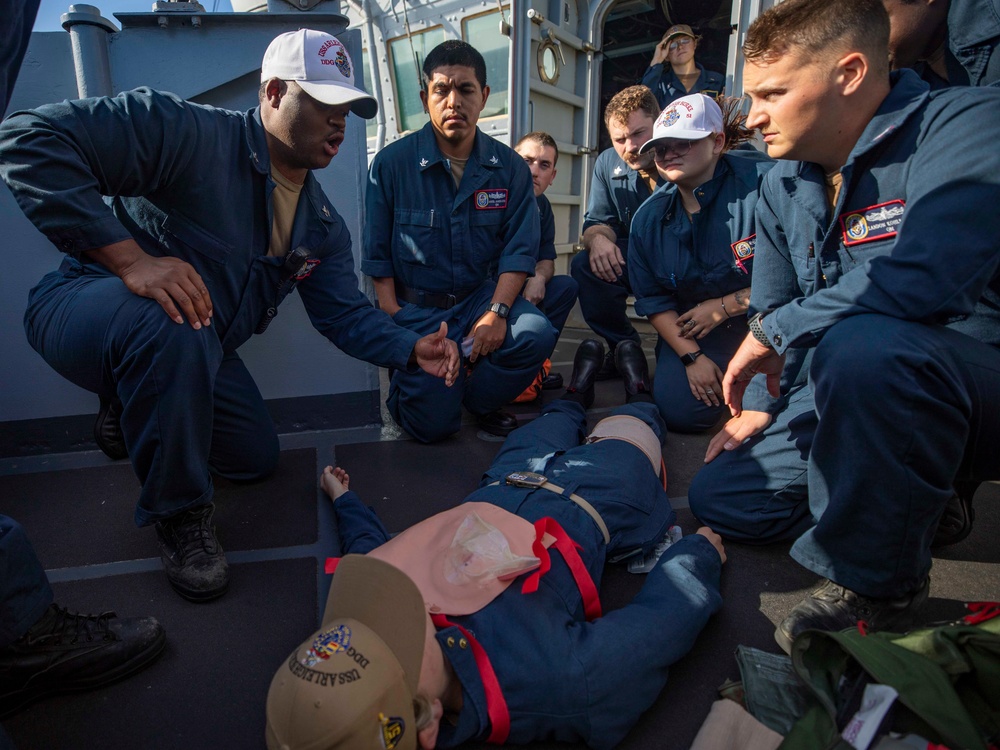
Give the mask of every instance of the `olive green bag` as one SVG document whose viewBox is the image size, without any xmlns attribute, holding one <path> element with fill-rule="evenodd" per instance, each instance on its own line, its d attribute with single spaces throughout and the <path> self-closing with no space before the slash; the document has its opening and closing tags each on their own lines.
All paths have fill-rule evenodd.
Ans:
<svg viewBox="0 0 1000 750">
<path fill-rule="evenodd" d="M 905 635 L 886 633 L 864 634 L 855 628 L 838 632 L 806 631 L 795 639 L 791 653 L 793 667 L 811 691 L 811 705 L 785 738 L 779 750 L 852 750 L 850 746 L 839 733 L 857 709 L 864 684 L 877 683 L 891 686 L 900 694 L 880 728 L 880 735 L 890 731 L 915 734 L 955 750 L 985 750 L 1000 741 L 1000 615 L 1000 604 L 969 605 L 982 611 L 958 623 L 914 631 Z"/>
</svg>

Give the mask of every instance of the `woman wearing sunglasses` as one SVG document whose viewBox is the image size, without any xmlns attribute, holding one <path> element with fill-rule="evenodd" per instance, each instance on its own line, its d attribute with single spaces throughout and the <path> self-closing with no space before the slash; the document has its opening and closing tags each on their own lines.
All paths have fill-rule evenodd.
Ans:
<svg viewBox="0 0 1000 750">
<path fill-rule="evenodd" d="M 763 177 L 775 162 L 753 148 L 731 150 L 753 135 L 743 127 L 744 118 L 735 99 L 725 102 L 726 115 L 716 101 L 700 93 L 679 98 L 662 111 L 655 124 L 652 138 L 639 149 L 640 154 L 653 150 L 656 169 L 668 181 L 638 209 L 631 226 L 629 274 L 637 313 L 646 316 L 659 334 L 653 396 L 669 429 L 678 432 L 702 431 L 714 427 L 725 407 L 722 398 L 722 378 L 729 360 L 745 336 L 755 238 L 754 211 Z"/>
<path fill-rule="evenodd" d="M 678 24 L 670 27 L 656 47 L 650 65 L 640 82 L 653 91 L 661 108 L 680 97 L 699 92 L 715 98 L 724 91 L 725 80 L 723 75 L 706 69 L 694 60 L 698 39 L 688 24 Z"/>
</svg>

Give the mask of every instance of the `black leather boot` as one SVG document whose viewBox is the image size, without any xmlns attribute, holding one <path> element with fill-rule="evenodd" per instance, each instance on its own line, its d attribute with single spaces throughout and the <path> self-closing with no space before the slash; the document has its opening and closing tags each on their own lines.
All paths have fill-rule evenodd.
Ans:
<svg viewBox="0 0 1000 750">
<path fill-rule="evenodd" d="M 604 361 L 604 346 L 599 340 L 588 339 L 580 344 L 574 358 L 573 370 L 566 388 L 567 394 L 579 393 L 582 397 L 584 407 L 588 408 L 592 405 L 595 396 L 594 385 L 597 373 L 601 368 Z"/>
<path fill-rule="evenodd" d="M 630 340 L 620 342 L 615 351 L 615 360 L 616 366 L 622 377 L 627 401 L 641 392 L 651 396 L 651 384 L 646 357 L 640 345 Z"/>
<path fill-rule="evenodd" d="M 120 422 L 120 418 L 122 411 L 122 402 L 116 398 L 108 399 L 100 396 L 100 406 L 94 429 L 94 439 L 100 449 L 112 460 L 120 460 L 128 457 L 128 450 L 125 444 Z"/>
</svg>

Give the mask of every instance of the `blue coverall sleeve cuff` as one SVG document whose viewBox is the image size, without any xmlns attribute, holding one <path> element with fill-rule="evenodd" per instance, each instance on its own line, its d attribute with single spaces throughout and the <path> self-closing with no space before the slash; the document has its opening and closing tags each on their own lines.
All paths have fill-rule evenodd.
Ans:
<svg viewBox="0 0 1000 750">
<path fill-rule="evenodd" d="M 783 395 L 777 398 L 772 397 L 767 391 L 766 380 L 764 374 L 758 374 L 751 380 L 744 394 L 742 406 L 744 410 L 762 412 L 774 415 L 783 409 L 787 402 L 787 396 Z"/>
<path fill-rule="evenodd" d="M 770 341 L 772 346 L 778 354 L 783 354 L 790 344 L 792 338 L 781 329 L 782 309 L 778 309 L 764 317 L 761 321 L 761 326 Z"/>
<path fill-rule="evenodd" d="M 126 240 L 131 239 L 131 235 L 114 215 L 109 212 L 108 215 L 83 225 L 47 234 L 48 239 L 60 250 L 69 254 L 79 255 L 84 252 Z"/>
<path fill-rule="evenodd" d="M 516 273 L 526 273 L 529 277 L 534 275 L 536 259 L 526 255 L 502 256 L 498 264 L 498 274 L 513 272 Z"/>
<path fill-rule="evenodd" d="M 680 541 L 669 548 L 660 561 L 661 565 L 672 561 L 681 565 L 692 573 L 697 579 L 718 592 L 720 585 L 722 560 L 718 552 L 709 540 L 701 534 L 694 533 L 686 536 Z"/>
<path fill-rule="evenodd" d="M 394 276 L 394 268 L 392 262 L 388 260 L 379 260 L 363 258 L 361 262 L 361 269 L 363 273 L 372 278 L 385 278 Z"/>
<path fill-rule="evenodd" d="M 659 296 L 636 298 L 634 307 L 637 314 L 648 317 L 664 312 L 673 311 L 678 311 L 677 301 L 669 297 Z"/>
<path fill-rule="evenodd" d="M 352 554 L 365 554 L 386 542 L 391 536 L 373 510 L 362 503 L 358 495 L 352 491 L 347 491 L 336 500 L 333 505 L 341 547 L 341 555 Z"/>
</svg>

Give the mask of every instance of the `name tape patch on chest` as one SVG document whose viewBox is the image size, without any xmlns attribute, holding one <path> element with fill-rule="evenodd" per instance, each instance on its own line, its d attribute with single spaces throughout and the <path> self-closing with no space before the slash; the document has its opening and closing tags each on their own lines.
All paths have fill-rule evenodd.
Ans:
<svg viewBox="0 0 1000 750">
<path fill-rule="evenodd" d="M 477 210 L 503 209 L 507 207 L 508 193 L 508 189 L 490 189 L 488 190 L 477 190 L 474 194 L 474 204 Z"/>
<path fill-rule="evenodd" d="M 731 247 L 736 264 L 742 271 L 747 272 L 744 263 L 753 258 L 755 250 L 756 233 L 748 237 L 731 244 Z"/>
<path fill-rule="evenodd" d="M 847 212 L 840 216 L 844 246 L 851 246 L 873 241 L 891 238 L 897 236 L 897 230 L 903 219 L 905 210 L 905 200 L 897 199 L 855 211 Z"/>
</svg>

